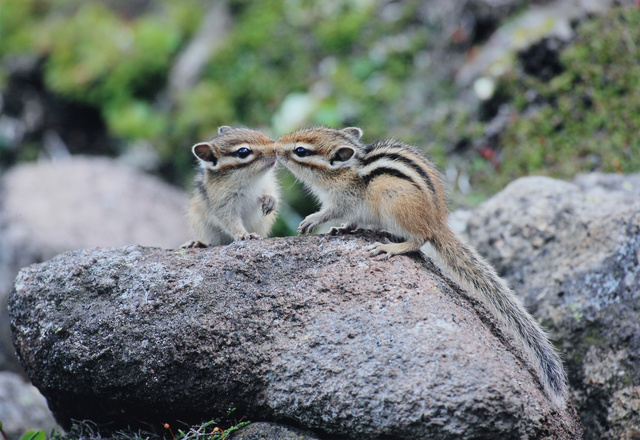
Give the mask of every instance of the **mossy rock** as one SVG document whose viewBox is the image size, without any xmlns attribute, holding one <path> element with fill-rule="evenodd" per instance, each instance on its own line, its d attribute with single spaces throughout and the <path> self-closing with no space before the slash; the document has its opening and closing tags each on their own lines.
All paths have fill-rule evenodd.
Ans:
<svg viewBox="0 0 640 440">
<path fill-rule="evenodd" d="M 524 102 L 523 95 L 533 90 L 545 102 L 537 112 L 530 112 L 527 105 L 521 106 L 517 117 L 504 134 L 502 147 L 504 153 L 502 179 L 510 180 L 517 175 L 543 172 L 557 177 L 570 177 L 578 171 L 631 172 L 640 170 L 640 96 L 637 92 L 640 88 L 640 9 L 615 9 L 606 16 L 583 23 L 577 30 L 577 36 L 573 43 L 560 54 L 560 60 L 565 70 L 547 83 L 530 77 L 516 83 L 516 101 Z"/>
<path fill-rule="evenodd" d="M 497 80 L 499 96 L 488 105 L 509 107 L 509 120 L 495 142 L 489 146 L 496 154 L 499 160 L 492 162 L 480 158 L 470 161 L 469 171 L 474 189 L 489 194 L 498 191 L 511 181 L 525 175 L 539 174 L 568 179 L 579 172 L 596 171 L 619 173 L 628 173 L 640 170 L 640 96 L 637 92 L 640 88 L 640 10 L 636 8 L 614 8 L 608 14 L 586 20 L 577 26 L 575 39 L 559 51 L 555 75 L 536 76 L 520 65 Z M 477 134 L 489 125 L 479 120 L 480 110 L 467 109 L 434 125 L 436 141 L 443 145 L 470 144 L 482 138 Z M 475 143 L 476 150 L 483 146 Z"/>
</svg>

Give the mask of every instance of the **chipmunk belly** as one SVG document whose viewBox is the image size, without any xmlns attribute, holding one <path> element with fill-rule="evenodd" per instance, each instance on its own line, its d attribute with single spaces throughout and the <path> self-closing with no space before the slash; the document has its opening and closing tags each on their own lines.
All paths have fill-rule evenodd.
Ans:
<svg viewBox="0 0 640 440">
<path fill-rule="evenodd" d="M 262 237 L 266 237 L 270 230 L 273 222 L 264 215 L 262 211 L 261 204 L 256 196 L 255 201 L 250 201 L 252 202 L 243 213 L 244 225 L 248 232 L 256 233 Z"/>
<path fill-rule="evenodd" d="M 248 232 L 252 232 L 264 237 L 268 236 L 276 217 L 276 212 L 265 215 L 263 211 L 261 198 L 266 195 L 277 196 L 278 190 L 276 180 L 272 170 L 256 181 L 254 185 L 245 188 L 242 195 L 237 196 L 241 203 L 239 215 L 243 220 L 244 225 Z"/>
</svg>

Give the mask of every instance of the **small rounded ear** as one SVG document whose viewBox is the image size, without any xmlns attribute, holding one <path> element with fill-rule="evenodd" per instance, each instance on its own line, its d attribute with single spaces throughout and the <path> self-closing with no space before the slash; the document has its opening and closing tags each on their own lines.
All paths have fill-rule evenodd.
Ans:
<svg viewBox="0 0 640 440">
<path fill-rule="evenodd" d="M 202 161 L 210 163 L 214 166 L 218 163 L 218 159 L 215 154 L 210 143 L 199 143 L 192 146 L 192 151 L 195 156 Z"/>
<path fill-rule="evenodd" d="M 356 127 L 346 127 L 348 128 L 343 128 L 341 131 L 349 135 L 354 137 L 358 140 L 362 137 L 363 133 L 363 132 L 360 128 Z"/>
<path fill-rule="evenodd" d="M 342 147 L 337 150 L 333 156 L 330 161 L 331 166 L 335 162 L 345 162 L 351 158 L 355 154 L 355 150 L 353 148 L 349 147 Z"/>
<path fill-rule="evenodd" d="M 228 126 L 222 126 L 218 128 L 218 134 L 223 134 L 227 133 L 232 130 L 232 127 Z"/>
</svg>

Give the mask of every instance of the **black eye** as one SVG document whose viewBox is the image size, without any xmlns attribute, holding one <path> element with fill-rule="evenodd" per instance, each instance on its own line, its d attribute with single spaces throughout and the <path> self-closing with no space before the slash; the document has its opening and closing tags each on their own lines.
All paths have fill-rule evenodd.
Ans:
<svg viewBox="0 0 640 440">
<path fill-rule="evenodd" d="M 294 154 L 298 156 L 299 157 L 304 157 L 308 155 L 308 151 L 306 148 L 302 147 L 298 147 L 293 150 Z"/>
<path fill-rule="evenodd" d="M 236 155 L 240 158 L 243 159 L 247 157 L 251 154 L 251 150 L 250 150 L 247 148 L 241 148 L 236 151 Z"/>
</svg>

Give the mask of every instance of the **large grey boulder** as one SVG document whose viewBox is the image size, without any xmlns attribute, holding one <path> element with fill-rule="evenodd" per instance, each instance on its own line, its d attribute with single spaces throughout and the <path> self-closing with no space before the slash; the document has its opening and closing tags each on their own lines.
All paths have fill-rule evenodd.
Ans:
<svg viewBox="0 0 640 440">
<path fill-rule="evenodd" d="M 123 424 L 143 422 L 153 424 L 176 419 L 194 424 L 234 407 L 249 420 L 280 421 L 322 433 L 325 438 L 370 439 L 462 439 L 481 438 L 578 439 L 582 432 L 572 408 L 553 408 L 516 347 L 512 346 L 485 309 L 443 276 L 428 258 L 400 256 L 387 261 L 371 260 L 361 248 L 371 240 L 371 235 L 338 237 L 316 236 L 242 242 L 217 248 L 173 251 L 136 246 L 70 252 L 21 270 L 9 301 L 15 345 L 29 376 L 45 396 L 58 420 L 67 426 L 71 418 Z"/>
<path fill-rule="evenodd" d="M 184 192 L 142 172 L 111 159 L 82 157 L 77 156 L 61 162 L 25 163 L 12 168 L 0 180 L 0 370 L 20 371 L 13 354 L 6 311 L 6 298 L 19 269 L 33 263 L 45 261 L 62 252 L 91 247 L 121 246 L 135 244 L 172 248 L 178 246 L 189 238 L 189 228 L 184 211 L 186 196 Z"/>
<path fill-rule="evenodd" d="M 132 244 L 170 248 L 177 247 L 188 238 L 188 224 L 183 211 L 186 205 L 184 192 L 163 182 L 159 179 L 111 159 L 76 156 L 61 162 L 43 162 L 22 164 L 9 170 L 2 180 L 2 212 L 5 236 L 16 246 L 20 246 L 18 254 L 28 263 L 47 260 L 64 251 L 90 247 L 122 246 Z"/>
<path fill-rule="evenodd" d="M 469 217 L 468 232 L 472 243 L 489 258 L 521 296 L 532 312 L 550 331 L 553 340 L 559 341 L 565 358 L 574 398 L 584 425 L 586 439 L 628 439 L 640 437 L 640 175 L 622 176 L 596 174 L 579 176 L 574 184 L 543 177 L 520 178 L 475 210 Z"/>
</svg>

